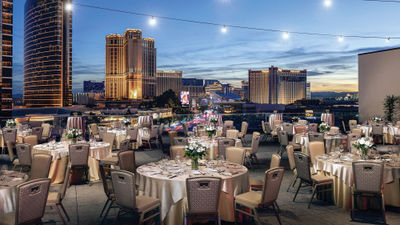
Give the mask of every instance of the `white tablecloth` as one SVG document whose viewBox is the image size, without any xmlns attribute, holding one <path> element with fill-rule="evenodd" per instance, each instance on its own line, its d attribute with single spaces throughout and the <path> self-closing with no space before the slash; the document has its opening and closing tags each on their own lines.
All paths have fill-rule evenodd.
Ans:
<svg viewBox="0 0 400 225">
<path fill-rule="evenodd" d="M 326 152 L 330 152 L 336 150 L 334 149 L 342 144 L 342 140 L 345 139 L 347 140 L 347 136 L 343 135 L 329 135 L 325 134 L 324 137 Z M 309 138 L 307 134 L 304 135 L 300 134 L 296 134 L 294 137 L 294 142 L 303 146 L 307 154 L 309 153 Z"/>
<path fill-rule="evenodd" d="M 321 116 L 321 121 L 324 122 L 328 123 L 330 126 L 334 126 L 335 121 L 334 119 L 334 115 L 331 113 L 322 113 Z"/>
<path fill-rule="evenodd" d="M 14 171 L 1 171 L 0 178 L 0 218 L 2 214 L 9 213 L 15 211 L 16 205 L 16 186 L 24 182 L 28 179 L 28 175 Z"/>
</svg>

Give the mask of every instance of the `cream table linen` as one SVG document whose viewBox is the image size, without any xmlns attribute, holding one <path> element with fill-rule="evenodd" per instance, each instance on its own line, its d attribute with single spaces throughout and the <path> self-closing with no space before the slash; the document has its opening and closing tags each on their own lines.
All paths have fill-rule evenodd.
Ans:
<svg viewBox="0 0 400 225">
<path fill-rule="evenodd" d="M 28 175 L 14 171 L 10 171 L 6 170 L 7 171 L 1 171 L 0 174 L 0 223 L 1 221 L 1 215 L 6 213 L 10 213 L 14 211 L 15 211 L 16 205 L 16 186 L 24 182 L 28 179 Z"/>
<path fill-rule="evenodd" d="M 148 196 L 160 199 L 161 203 L 161 217 L 164 223 L 168 225 L 183 224 L 183 220 L 186 210 L 187 205 L 186 194 L 186 179 L 193 173 L 187 165 L 190 165 L 190 161 L 186 161 L 186 167 L 183 173 L 173 178 L 169 178 L 165 171 L 169 168 L 161 170 L 160 167 L 160 162 L 156 163 L 152 163 L 141 166 L 137 169 L 137 183 L 139 186 L 139 193 Z M 204 175 L 222 177 L 221 196 L 219 208 L 220 215 L 222 220 L 233 222 L 234 220 L 234 196 L 249 191 L 249 174 L 246 167 L 236 164 L 224 162 L 227 167 L 220 167 L 231 173 L 231 174 L 213 172 L 204 166 L 200 166 L 199 170 L 204 172 Z M 175 161 L 168 161 L 173 165 Z M 218 161 L 211 161 L 216 164 Z"/>
</svg>

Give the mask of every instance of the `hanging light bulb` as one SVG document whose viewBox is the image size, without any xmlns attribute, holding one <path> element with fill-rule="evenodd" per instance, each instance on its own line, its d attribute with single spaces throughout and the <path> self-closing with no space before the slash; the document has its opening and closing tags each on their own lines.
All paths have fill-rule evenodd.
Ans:
<svg viewBox="0 0 400 225">
<path fill-rule="evenodd" d="M 283 32 L 282 34 L 282 38 L 286 40 L 290 38 L 290 36 L 289 32 Z"/>
<path fill-rule="evenodd" d="M 324 6 L 328 8 L 332 6 L 332 0 L 324 0 L 323 5 L 324 3 Z"/>
<path fill-rule="evenodd" d="M 157 22 L 155 17 L 153 16 L 152 16 L 149 21 L 149 24 L 152 26 L 156 25 Z"/>
<path fill-rule="evenodd" d="M 69 2 L 65 4 L 65 9 L 68 11 L 72 11 L 73 9 L 73 4 Z"/>
<path fill-rule="evenodd" d="M 227 31 L 227 27 L 224 25 L 221 29 L 222 34 L 223 33 L 226 33 Z"/>
<path fill-rule="evenodd" d="M 390 37 L 389 37 L 385 39 L 385 41 L 386 43 L 390 43 Z"/>
<path fill-rule="evenodd" d="M 343 42 L 344 40 L 344 38 L 341 34 L 339 37 L 338 35 L 338 40 L 339 42 Z"/>
</svg>

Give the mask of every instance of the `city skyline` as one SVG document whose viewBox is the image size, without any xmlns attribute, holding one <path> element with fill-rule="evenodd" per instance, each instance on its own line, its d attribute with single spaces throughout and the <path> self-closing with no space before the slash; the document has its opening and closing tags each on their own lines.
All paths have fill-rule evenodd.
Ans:
<svg viewBox="0 0 400 225">
<path fill-rule="evenodd" d="M 182 23 L 172 21 L 158 20 L 156 26 L 150 26 L 148 22 L 149 18 L 115 13 L 76 6 L 74 6 L 73 21 L 73 92 L 82 91 L 82 80 L 90 80 L 103 81 L 105 72 L 104 36 L 113 33 L 121 33 L 128 28 L 141 29 L 146 37 L 151 37 L 157 40 L 155 47 L 158 49 L 157 70 L 183 70 L 183 77 L 214 79 L 232 83 L 238 87 L 241 80 L 247 80 L 248 69 L 266 69 L 272 65 L 283 68 L 298 69 L 307 69 L 312 91 L 357 91 L 357 54 L 368 51 L 396 47 L 396 39 L 387 44 L 384 40 L 345 39 L 341 44 L 335 38 L 292 35 L 289 40 L 283 40 L 279 34 L 229 28 L 226 34 L 220 33 L 220 28 L 201 25 Z M 350 34 L 379 35 L 397 35 L 389 28 L 395 26 L 396 17 L 395 12 L 397 6 L 393 7 L 376 3 L 335 1 L 332 7 L 327 9 L 318 1 L 310 1 L 290 3 L 286 0 L 278 3 L 268 2 L 257 4 L 246 4 L 242 1 L 214 1 L 185 3 L 173 1 L 167 3 L 160 1 L 150 1 L 131 4 L 125 0 L 116 2 L 100 1 L 87 1 L 83 3 L 118 9 L 122 9 L 183 18 L 206 20 L 221 23 L 247 25 L 259 27 L 272 27 L 281 29 Z M 14 54 L 14 94 L 22 94 L 22 61 L 23 5 L 25 1 L 16 1 L 14 5 L 14 31 L 15 35 Z M 368 14 L 373 7 L 377 19 L 369 19 Z M 259 14 L 268 7 L 275 7 L 266 15 Z M 307 13 L 302 14 L 294 13 L 302 10 Z M 279 10 L 285 10 L 285 14 L 280 15 Z M 257 15 L 252 18 L 245 15 Z"/>
</svg>

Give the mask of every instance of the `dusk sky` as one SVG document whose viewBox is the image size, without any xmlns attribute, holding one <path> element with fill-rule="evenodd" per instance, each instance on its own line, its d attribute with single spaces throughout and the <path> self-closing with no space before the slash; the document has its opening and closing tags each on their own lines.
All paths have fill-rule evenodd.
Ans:
<svg viewBox="0 0 400 225">
<path fill-rule="evenodd" d="M 83 80 L 105 80 L 105 36 L 114 33 L 122 34 L 127 28 L 142 29 L 144 37 L 154 37 L 157 50 L 157 69 L 166 70 L 183 70 L 183 77 L 193 77 L 207 79 L 217 79 L 237 85 L 242 80 L 248 80 L 248 69 L 265 69 L 272 65 L 287 69 L 307 69 L 312 91 L 357 91 L 357 54 L 360 53 L 399 46 L 400 40 L 392 40 L 388 44 L 384 40 L 347 38 L 341 43 L 334 37 L 318 37 L 291 34 L 288 40 L 282 39 L 282 34 L 231 28 L 225 34 L 220 31 L 221 27 L 180 22 L 158 19 L 156 26 L 150 26 L 148 17 L 131 15 L 78 6 L 74 6 L 73 17 L 73 92 L 81 91 Z M 358 0 L 332 0 L 333 4 L 330 8 L 324 7 L 323 0 L 265 0 L 261 1 L 239 0 L 112 0 L 81 0 L 75 2 L 98 6 L 157 15 L 227 24 L 295 31 L 315 32 L 351 35 L 399 36 L 400 4 L 369 2 Z M 14 55 L 13 88 L 14 94 L 22 94 L 23 70 L 23 38 L 24 0 L 14 0 Z"/>
</svg>

